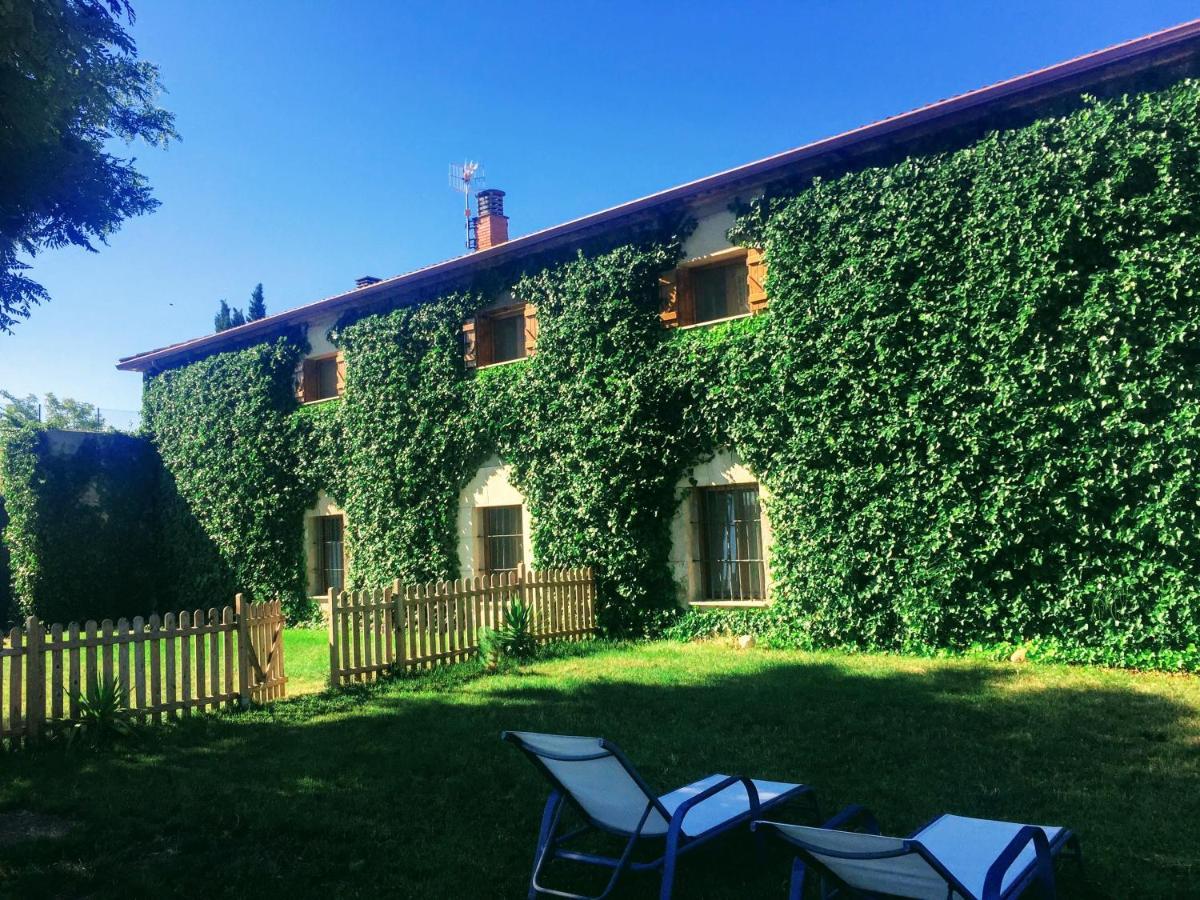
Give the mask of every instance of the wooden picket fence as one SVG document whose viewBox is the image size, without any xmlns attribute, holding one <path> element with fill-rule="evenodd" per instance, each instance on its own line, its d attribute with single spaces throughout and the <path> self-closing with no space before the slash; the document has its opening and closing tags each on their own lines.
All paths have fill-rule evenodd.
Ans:
<svg viewBox="0 0 1200 900">
<path fill-rule="evenodd" d="M 505 607 L 515 597 L 531 608 L 532 632 L 538 642 L 585 639 L 595 633 L 595 586 L 593 570 L 586 568 L 526 572 L 521 566 L 513 573 L 405 586 L 399 580 L 385 590 L 329 593 L 329 618 L 330 683 L 334 686 L 372 680 L 385 673 L 469 659 L 478 653 L 480 630 L 501 624 Z"/>
<path fill-rule="evenodd" d="M 35 739 L 49 727 L 80 720 L 79 698 L 96 682 L 118 685 L 127 715 L 149 723 L 233 704 L 248 705 L 285 696 L 283 640 L 284 617 L 279 601 L 249 604 L 239 593 L 233 606 L 118 620 L 47 626 L 34 617 L 0 637 L 0 742 L 17 743 Z"/>
</svg>

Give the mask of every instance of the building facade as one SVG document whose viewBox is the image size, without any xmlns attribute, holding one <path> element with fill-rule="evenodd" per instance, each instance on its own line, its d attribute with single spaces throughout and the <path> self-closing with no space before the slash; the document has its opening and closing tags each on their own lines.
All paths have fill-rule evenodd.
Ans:
<svg viewBox="0 0 1200 900">
<path fill-rule="evenodd" d="M 316 597 L 352 584 L 376 587 L 393 577 L 470 577 L 534 565 L 595 563 L 608 577 L 611 607 L 653 593 L 656 607 L 769 611 L 780 597 L 799 608 L 803 627 L 839 641 L 837 594 L 858 597 L 844 640 L 883 644 L 965 639 L 938 609 L 946 596 L 969 593 L 972 565 L 1013 610 L 970 628 L 991 634 L 1026 628 L 1028 600 L 992 571 L 1007 550 L 955 547 L 955 566 L 898 538 L 902 529 L 918 529 L 923 548 L 938 547 L 936 516 L 957 516 L 948 494 L 912 510 L 895 500 L 876 512 L 897 527 L 866 528 L 859 520 L 891 489 L 930 492 L 939 452 L 958 439 L 956 425 L 923 398 L 946 388 L 923 366 L 936 358 L 988 372 L 991 325 L 935 306 L 974 288 L 982 246 L 994 250 L 982 197 L 1032 190 L 1014 201 L 1035 207 L 1054 194 L 1050 187 L 1009 187 L 989 162 L 1025 153 L 1032 173 L 1064 170 L 1041 151 L 1058 140 L 1087 144 L 1107 126 L 1105 154 L 1124 156 L 1140 139 L 1134 107 L 1146 96 L 1172 121 L 1165 130 L 1186 144 L 1190 125 L 1177 115 L 1197 64 L 1200 26 L 1192 23 L 938 103 L 533 234 L 511 238 L 503 191 L 480 192 L 474 252 L 393 278 L 359 278 L 353 290 L 223 332 L 122 359 L 118 368 L 145 373 L 168 466 L 189 459 L 187 427 L 165 420 L 174 374 L 283 342 L 291 407 L 273 394 L 280 420 L 337 421 L 321 464 L 305 465 L 304 508 L 297 517 L 294 501 L 245 514 L 287 519 L 303 549 L 303 591 Z M 906 388 L 874 381 L 889 371 L 891 340 L 904 343 Z M 980 503 L 999 489 L 974 467 L 961 484 Z M 945 351 L 937 329 L 969 328 L 971 345 Z M 963 409 L 992 410 L 1003 391 L 983 386 Z M 1091 192 L 1114 179 L 1081 165 L 1077 190 Z M 871 326 L 814 355 L 814 347 L 843 333 L 850 315 Z M 1057 287 L 1052 300 L 1066 309 L 1096 287 Z M 894 604 L 911 590 L 923 597 L 920 625 Z M 1125 227 L 1119 203 L 1086 236 Z M 868 269 L 871 277 L 843 303 L 830 300 Z M 864 259 L 822 282 L 862 245 L 872 248 Z M 1013 271 L 1009 262 L 987 262 L 993 286 Z M 922 446 L 900 435 L 907 405 Z M 837 195 L 859 185 L 862 216 Z M 979 514 L 971 542 L 994 524 L 995 513 Z M 924 251 L 904 245 L 922 227 L 931 235 Z M 1032 558 L 1018 563 L 1030 580 L 1046 567 Z M 248 579 L 271 568 L 260 560 L 244 564 Z M 929 172 L 946 178 L 946 190 L 931 189 Z M 807 373 L 833 365 L 816 387 Z M 1186 230 L 1180 217 L 1167 230 L 1180 239 Z M 302 466 L 290 457 L 255 465 Z M 993 228 L 1019 228 L 1019 216 Z"/>
</svg>

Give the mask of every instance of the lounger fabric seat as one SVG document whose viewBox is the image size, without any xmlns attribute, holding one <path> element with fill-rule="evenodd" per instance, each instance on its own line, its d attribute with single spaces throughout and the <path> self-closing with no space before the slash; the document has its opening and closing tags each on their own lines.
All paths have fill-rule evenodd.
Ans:
<svg viewBox="0 0 1200 900">
<path fill-rule="evenodd" d="M 617 746 L 601 738 L 507 731 L 500 736 L 521 749 L 554 787 L 544 809 L 528 897 L 532 899 L 542 894 L 579 900 L 598 900 L 610 894 L 623 871 L 662 870 L 661 899 L 671 897 L 677 856 L 749 822 L 792 798 L 806 798 L 816 808 L 812 790 L 804 785 L 714 774 L 663 795 L 654 794 Z M 610 867 L 614 872 L 605 890 L 594 898 L 547 887 L 540 882 L 545 866 L 554 859 Z M 567 848 L 566 844 L 595 829 L 628 838 L 621 857 L 608 857 Z M 633 848 L 644 840 L 661 840 L 662 853 L 650 861 L 633 862 Z M 558 832 L 564 806 L 571 805 L 583 819 L 584 826 L 565 833 Z"/>
<path fill-rule="evenodd" d="M 931 900 L 996 900 L 1018 896 L 1037 881 L 1053 895 L 1053 860 L 1067 845 L 1079 857 L 1078 839 L 1068 830 L 1057 826 L 1034 826 L 945 814 L 935 819 L 905 839 L 880 835 L 874 817 L 860 807 L 850 807 L 819 828 L 763 821 L 754 826 L 773 829 L 802 852 L 793 871 L 792 898 L 802 896 L 805 862 L 813 865 L 822 877 L 865 894 Z M 867 821 L 869 833 L 846 830 L 856 819 Z"/>
<path fill-rule="evenodd" d="M 984 884 L 989 868 L 999 855 L 1016 837 L 1022 826 L 1018 824 L 946 814 L 936 819 L 913 835 L 912 840 L 919 841 L 935 857 L 969 890 L 977 897 L 983 897 Z M 1035 849 L 1031 843 L 1026 845 L 1008 869 L 1002 881 L 1001 893 L 1011 889 L 1021 874 L 1029 871 L 1035 863 Z M 1056 826 L 1039 826 L 1046 835 L 1052 851 L 1064 833 L 1064 829 Z"/>
<path fill-rule="evenodd" d="M 739 782 L 691 808 L 682 822 L 683 833 L 689 836 L 696 836 L 734 817 L 743 815 L 749 811 L 750 802 L 746 786 Z M 731 776 L 715 774 L 661 796 L 659 800 L 666 812 L 672 815 L 682 802 L 693 797 Z M 764 807 L 772 805 L 799 786 L 788 783 L 751 779 L 757 793 L 760 806 Z"/>
</svg>

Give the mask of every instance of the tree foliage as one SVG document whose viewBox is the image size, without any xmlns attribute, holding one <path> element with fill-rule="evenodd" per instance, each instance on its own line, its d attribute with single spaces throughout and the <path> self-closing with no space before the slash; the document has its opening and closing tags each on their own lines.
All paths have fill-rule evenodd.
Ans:
<svg viewBox="0 0 1200 900">
<path fill-rule="evenodd" d="M 68 398 L 59 399 L 54 393 L 47 393 L 41 403 L 36 395 L 31 394 L 24 397 L 19 397 L 0 389 L 0 397 L 5 401 L 0 410 L 0 428 L 18 428 L 27 425 L 39 425 L 46 428 L 82 431 L 102 431 L 105 427 L 105 420 L 97 407 L 92 404 Z"/>
<path fill-rule="evenodd" d="M 259 282 L 253 290 L 248 305 L 245 317 L 247 321 L 256 321 L 265 318 L 267 314 L 263 289 L 263 285 Z"/>
<path fill-rule="evenodd" d="M 137 57 L 136 45 L 124 27 L 134 16 L 127 0 L 8 0 L 0 5 L 0 211 L 0 331 L 8 331 L 49 295 L 42 286 L 27 275 L 28 259 L 43 249 L 73 245 L 95 251 L 95 242 L 105 243 L 125 219 L 152 211 L 158 205 L 144 177 L 134 167 L 134 160 L 115 156 L 106 149 L 111 138 L 163 146 L 176 136 L 171 115 L 156 104 L 160 88 L 157 68 Z"/>
</svg>

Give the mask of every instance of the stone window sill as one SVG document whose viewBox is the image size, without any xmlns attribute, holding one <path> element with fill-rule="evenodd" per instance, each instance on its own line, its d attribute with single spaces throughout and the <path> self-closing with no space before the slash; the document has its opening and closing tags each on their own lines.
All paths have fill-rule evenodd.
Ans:
<svg viewBox="0 0 1200 900">
<path fill-rule="evenodd" d="M 688 605 L 693 608 L 708 609 L 746 609 L 765 608 L 771 605 L 771 600 L 743 600 L 739 601 L 727 600 L 712 600 L 708 601 L 690 601 Z"/>
</svg>

